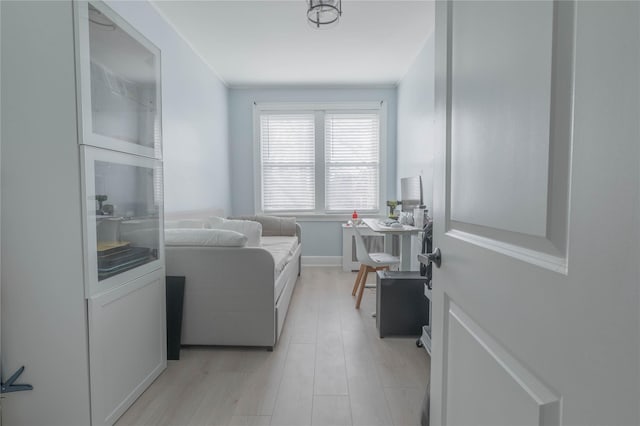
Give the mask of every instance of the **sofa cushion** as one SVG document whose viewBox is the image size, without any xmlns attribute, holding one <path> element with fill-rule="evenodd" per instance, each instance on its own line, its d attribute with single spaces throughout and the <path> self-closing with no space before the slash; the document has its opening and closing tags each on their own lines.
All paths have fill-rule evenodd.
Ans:
<svg viewBox="0 0 640 426">
<path fill-rule="evenodd" d="M 246 235 L 248 239 L 247 244 L 248 247 L 260 247 L 261 243 L 262 225 L 258 222 L 246 220 L 230 220 L 213 216 L 209 218 L 208 225 L 213 229 L 220 229 L 231 230 Z"/>
<path fill-rule="evenodd" d="M 165 221 L 165 229 L 182 229 L 186 228 L 197 229 L 209 228 L 209 223 L 202 220 L 196 219 L 186 219 L 184 220 L 175 220 Z"/>
<path fill-rule="evenodd" d="M 296 236 L 270 236 L 268 237 L 262 237 L 262 247 L 272 252 L 279 252 L 281 251 L 291 255 L 295 252 L 299 244 Z"/>
<path fill-rule="evenodd" d="M 233 219 L 237 219 L 255 221 L 261 223 L 262 227 L 262 236 L 296 236 L 296 217 L 280 217 L 264 215 L 258 215 L 256 216 L 240 216 Z"/>
<path fill-rule="evenodd" d="M 282 272 L 287 265 L 292 260 L 292 256 L 295 252 L 299 244 L 298 243 L 297 237 L 262 237 L 262 247 L 268 251 L 274 259 L 275 269 L 275 299 L 278 299 L 286 283 L 286 281 L 279 279 Z"/>
<path fill-rule="evenodd" d="M 181 229 L 165 229 L 165 244 L 169 246 L 198 246 L 221 247 L 243 247 L 247 245 L 247 236 L 231 230 L 215 229 L 194 229 L 185 228 Z"/>
</svg>

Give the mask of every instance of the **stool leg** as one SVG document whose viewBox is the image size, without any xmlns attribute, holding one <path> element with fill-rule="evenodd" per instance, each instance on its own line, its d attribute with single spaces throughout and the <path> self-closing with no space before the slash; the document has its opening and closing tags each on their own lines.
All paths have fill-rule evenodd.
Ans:
<svg viewBox="0 0 640 426">
<path fill-rule="evenodd" d="M 366 265 L 362 264 L 361 263 L 360 268 L 355 281 L 352 292 L 352 296 L 355 296 L 359 286 L 359 284 L 365 268 L 366 268 Z"/>
<path fill-rule="evenodd" d="M 363 294 L 365 287 L 368 274 L 370 270 L 376 271 L 372 268 L 367 266 L 364 272 L 363 277 L 361 280 L 361 282 L 355 307 L 355 308 L 359 310 Z"/>
</svg>

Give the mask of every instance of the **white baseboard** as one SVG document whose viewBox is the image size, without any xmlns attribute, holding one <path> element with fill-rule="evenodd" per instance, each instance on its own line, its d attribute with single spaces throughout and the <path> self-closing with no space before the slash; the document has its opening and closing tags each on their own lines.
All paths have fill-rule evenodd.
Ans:
<svg viewBox="0 0 640 426">
<path fill-rule="evenodd" d="M 341 266 L 342 264 L 342 256 L 302 256 L 302 267 L 309 266 L 336 267 Z"/>
</svg>

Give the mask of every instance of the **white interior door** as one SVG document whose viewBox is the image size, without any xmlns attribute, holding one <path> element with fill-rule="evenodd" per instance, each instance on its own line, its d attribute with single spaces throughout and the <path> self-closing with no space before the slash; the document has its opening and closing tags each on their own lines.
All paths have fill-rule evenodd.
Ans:
<svg viewBox="0 0 640 426">
<path fill-rule="evenodd" d="M 639 425 L 640 378 L 639 243 L 639 96 L 640 11 L 638 2 L 508 1 L 438 1 L 436 8 L 436 161 L 434 196 L 434 244 L 442 250 L 442 266 L 434 271 L 431 425 Z"/>
<path fill-rule="evenodd" d="M 2 366 L 1 333 L 2 327 L 0 322 L 0 372 L 3 372 Z M 1 85 L 1 76 L 2 62 L 1 58 L 2 56 L 0 53 L 0 99 L 2 94 Z M 2 425 L 2 398 L 0 398 L 0 426 Z M 2 144 L 2 138 L 1 123 L 0 125 L 0 156 L 1 158 Z M 2 307 L 1 298 L 1 293 L 2 295 L 1 286 L 1 279 L 0 282 L 0 321 L 2 316 L 1 313 L 1 305 Z M 2 113 L 0 106 L 0 124 L 1 122 Z M 1 14 L 2 8 L 0 5 L 0 23 L 1 21 Z M 0 46 L 2 45 L 1 36 L 0 34 Z M 1 183 L 0 185 L 0 200 L 1 198 Z M 1 233 L 0 235 L 0 242 L 1 240 Z M 0 260 L 1 258 L 1 252 L 0 254 Z M 1 270 L 0 272 L 0 278 L 1 276 Z"/>
</svg>

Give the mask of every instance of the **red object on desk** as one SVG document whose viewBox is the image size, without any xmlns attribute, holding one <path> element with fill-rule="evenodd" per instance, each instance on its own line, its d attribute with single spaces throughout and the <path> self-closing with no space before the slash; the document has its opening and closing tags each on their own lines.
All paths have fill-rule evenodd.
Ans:
<svg viewBox="0 0 640 426">
<path fill-rule="evenodd" d="M 357 220 L 358 219 L 358 215 L 356 211 L 354 209 L 353 215 L 352 213 L 352 218 L 353 220 Z"/>
</svg>

